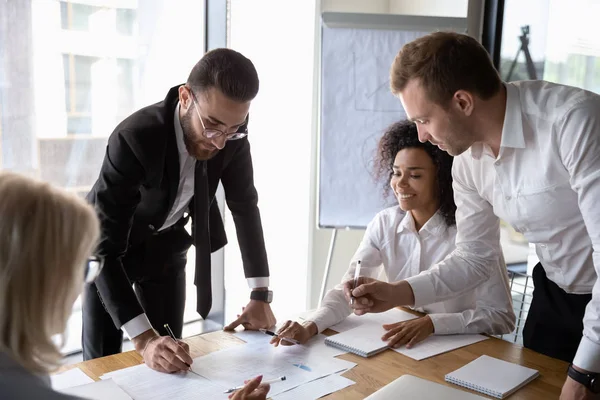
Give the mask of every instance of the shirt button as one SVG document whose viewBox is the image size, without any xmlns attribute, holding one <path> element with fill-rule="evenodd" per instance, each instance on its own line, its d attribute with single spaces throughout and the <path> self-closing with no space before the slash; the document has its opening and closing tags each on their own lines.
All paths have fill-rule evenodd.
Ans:
<svg viewBox="0 0 600 400">
<path fill-rule="evenodd" d="M 153 231 L 155 230 L 155 229 L 154 225 L 150 224 L 149 223 L 148 228 Z"/>
<path fill-rule="evenodd" d="M 505 196 L 506 201 L 507 200 L 510 200 L 511 198 L 511 196 Z"/>
<path fill-rule="evenodd" d="M 495 164 L 497 166 L 501 165 L 500 164 L 500 161 L 495 161 L 494 165 Z"/>
</svg>

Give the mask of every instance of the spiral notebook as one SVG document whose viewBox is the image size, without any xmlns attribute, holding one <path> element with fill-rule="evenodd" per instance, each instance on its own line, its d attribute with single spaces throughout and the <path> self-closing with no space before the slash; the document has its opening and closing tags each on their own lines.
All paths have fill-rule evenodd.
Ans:
<svg viewBox="0 0 600 400">
<path fill-rule="evenodd" d="M 345 332 L 330 336 L 325 339 L 325 343 L 330 346 L 338 348 L 358 355 L 364 357 L 369 357 L 388 349 L 387 341 L 380 340 L 385 331 L 381 326 L 365 325 L 352 329 Z"/>
<path fill-rule="evenodd" d="M 446 381 L 468 388 L 493 397 L 502 399 L 508 396 L 527 384 L 539 376 L 539 371 L 519 365 L 494 358 L 486 355 L 480 357 L 455 371 L 450 373 L 445 376 Z"/>
<path fill-rule="evenodd" d="M 396 400 L 400 398 L 399 394 L 401 393 L 401 400 L 437 400 L 441 399 L 448 400 L 485 400 L 486 398 L 457 389 L 433 382 L 410 375 L 403 375 L 369 396 L 364 400 Z"/>
</svg>

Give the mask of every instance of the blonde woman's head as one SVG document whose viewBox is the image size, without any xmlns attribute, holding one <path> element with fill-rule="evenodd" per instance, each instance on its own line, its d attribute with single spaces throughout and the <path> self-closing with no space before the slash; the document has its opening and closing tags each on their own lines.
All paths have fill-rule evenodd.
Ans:
<svg viewBox="0 0 600 400">
<path fill-rule="evenodd" d="M 0 351 L 6 352 L 24 367 L 33 372 L 45 372 L 55 366 L 60 358 L 60 354 L 51 337 L 64 331 L 74 302 L 82 289 L 84 278 L 84 265 L 97 243 L 99 235 L 99 224 L 93 208 L 74 195 L 45 183 L 12 173 L 0 172 Z"/>
</svg>

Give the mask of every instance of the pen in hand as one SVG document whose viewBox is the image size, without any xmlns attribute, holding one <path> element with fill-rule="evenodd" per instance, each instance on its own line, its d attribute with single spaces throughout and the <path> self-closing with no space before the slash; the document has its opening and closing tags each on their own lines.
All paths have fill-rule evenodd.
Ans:
<svg viewBox="0 0 600 400">
<path fill-rule="evenodd" d="M 179 342 L 172 331 L 169 325 L 167 324 L 163 324 L 164 327 L 167 331 L 170 337 L 183 349 L 183 348 L 179 343 Z M 202 376 L 200 375 L 191 369 L 191 365 L 188 364 L 184 362 L 188 367 L 189 369 L 188 371 L 193 373 L 199 376 Z"/>
<path fill-rule="evenodd" d="M 259 331 L 268 335 L 276 337 L 279 337 L 279 335 L 277 333 L 270 331 L 266 329 L 261 328 Z M 281 340 L 287 341 L 294 344 L 298 345 L 302 344 L 301 343 L 294 339 L 285 337 L 280 337 L 280 339 Z"/>
<path fill-rule="evenodd" d="M 286 380 L 286 376 L 281 376 L 281 377 L 265 381 L 262 381 L 261 384 L 272 384 L 277 382 L 284 381 Z M 224 392 L 226 394 L 231 393 L 238 390 L 242 389 L 245 386 L 242 386 L 244 385 L 229 389 Z"/>
<path fill-rule="evenodd" d="M 361 260 L 357 260 L 355 271 L 354 279 L 353 282 L 353 286 L 352 290 L 356 288 L 358 287 L 358 282 L 360 274 L 361 262 Z M 355 300 L 354 296 L 352 296 L 352 291 L 351 292 L 350 305 L 353 305 Z"/>
</svg>

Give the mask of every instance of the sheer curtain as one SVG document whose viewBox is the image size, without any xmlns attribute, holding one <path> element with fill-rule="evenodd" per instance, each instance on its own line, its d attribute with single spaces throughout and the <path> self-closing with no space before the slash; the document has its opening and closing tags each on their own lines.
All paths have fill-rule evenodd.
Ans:
<svg viewBox="0 0 600 400">
<path fill-rule="evenodd" d="M 241 52 L 254 62 L 260 79 L 260 90 L 250 109 L 251 116 L 249 140 L 251 144 L 255 178 L 269 262 L 274 300 L 272 307 L 278 320 L 307 309 L 309 258 L 309 235 L 313 222 L 309 217 L 311 199 L 310 192 L 313 110 L 313 83 L 316 7 L 315 0 L 291 1 L 263 0 L 230 0 L 229 47 Z M 244 278 L 241 259 L 232 217 L 226 214 L 226 227 L 229 243 L 225 251 L 226 321 L 232 321 L 249 299 L 249 290 Z"/>
</svg>

